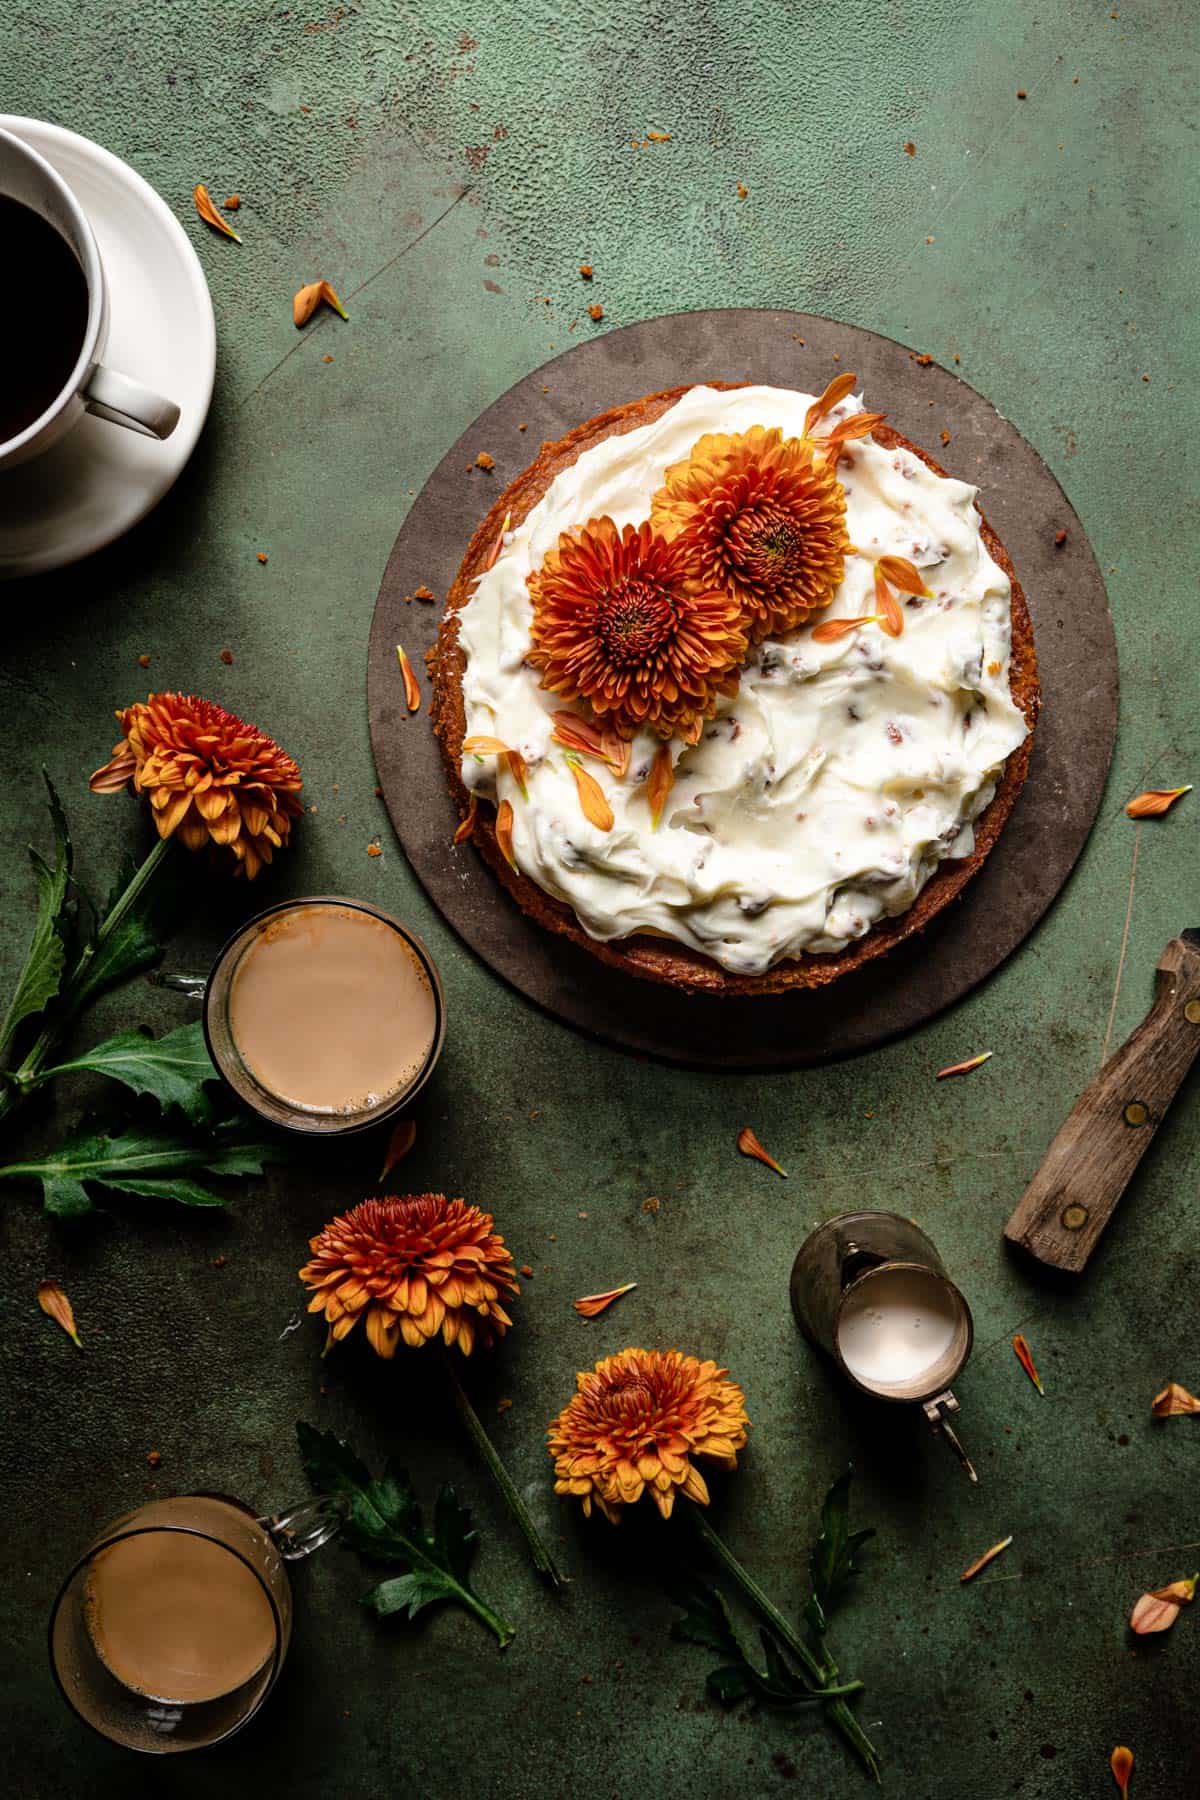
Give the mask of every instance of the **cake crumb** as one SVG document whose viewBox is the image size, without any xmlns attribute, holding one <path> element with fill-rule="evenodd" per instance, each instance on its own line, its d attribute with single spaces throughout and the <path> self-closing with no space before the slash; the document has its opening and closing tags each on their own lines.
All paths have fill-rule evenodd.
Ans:
<svg viewBox="0 0 1200 1800">
<path fill-rule="evenodd" d="M 581 263 L 579 267 L 580 276 L 585 280 L 590 281 L 593 277 L 594 271 L 593 266 L 589 263 Z"/>
<path fill-rule="evenodd" d="M 1056 548 L 1061 548 L 1067 540 L 1067 532 L 1065 528 L 1061 528 L 1055 533 L 1054 542 Z"/>
<path fill-rule="evenodd" d="M 416 600 L 429 603 L 434 602 L 435 596 L 432 590 L 426 584 L 421 584 L 414 590 L 412 598 Z"/>
<path fill-rule="evenodd" d="M 501 1415 L 511 1409 L 513 1405 L 512 1399 L 508 1397 L 502 1397 L 498 1402 L 496 1408 L 497 1415 Z"/>
<path fill-rule="evenodd" d="M 736 186 L 736 190 L 739 198 L 744 199 L 748 196 L 749 191 L 747 187 L 743 182 L 739 181 Z"/>
<path fill-rule="evenodd" d="M 931 366 L 934 360 L 931 354 L 925 353 L 916 355 L 914 359 L 918 366 L 925 367 Z"/>
<path fill-rule="evenodd" d="M 642 1202 L 642 1209 L 643 1213 L 652 1215 L 657 1213 L 661 1207 L 661 1201 L 659 1197 L 655 1195 L 650 1195 Z"/>
<path fill-rule="evenodd" d="M 592 303 L 587 309 L 590 317 L 593 321 L 598 322 L 603 316 L 603 307 L 598 303 Z"/>
<path fill-rule="evenodd" d="M 374 858 L 381 856 L 382 852 L 381 845 L 377 842 L 368 843 L 367 850 L 367 854 Z"/>
<path fill-rule="evenodd" d="M 232 665 L 234 661 L 234 657 L 233 652 L 227 648 L 221 650 L 219 654 L 219 660 L 226 665 Z"/>
<path fill-rule="evenodd" d="M 959 354 L 954 354 L 953 360 L 956 365 L 961 363 L 961 358 Z"/>
<path fill-rule="evenodd" d="M 224 1253 L 212 1259 L 212 1267 L 219 1269 L 225 1267 L 228 1260 Z"/>
<path fill-rule="evenodd" d="M 326 353 L 322 359 L 325 364 L 331 364 L 334 360 L 331 354 Z"/>
<path fill-rule="evenodd" d="M 948 430 L 944 429 L 940 433 L 942 445 L 948 445 L 951 441 L 951 435 Z"/>
<path fill-rule="evenodd" d="M 161 1452 L 156 1449 L 152 1449 L 147 1455 L 146 1460 L 150 1467 L 155 1468 L 159 1467 L 163 1460 Z"/>
<path fill-rule="evenodd" d="M 256 553 L 256 560 L 261 564 L 265 565 L 268 561 L 268 555 L 264 552 L 260 551 Z"/>
<path fill-rule="evenodd" d="M 1016 90 L 1016 97 L 1021 100 L 1025 100 L 1027 97 L 1027 91 L 1023 89 Z"/>
<path fill-rule="evenodd" d="M 494 466 L 494 459 L 488 452 L 480 450 L 475 460 L 475 466 L 486 471 L 490 471 Z"/>
<path fill-rule="evenodd" d="M 525 432 L 528 428 L 528 421 L 518 422 L 517 428 L 519 432 Z"/>
<path fill-rule="evenodd" d="M 149 668 L 151 661 L 151 656 L 147 653 L 142 653 L 137 659 L 139 668 Z"/>
<path fill-rule="evenodd" d="M 534 1271 L 531 1265 L 527 1264 L 521 1266 L 519 1273 L 526 1279 L 530 1279 L 534 1276 Z"/>
<path fill-rule="evenodd" d="M 911 140 L 907 140 L 904 145 L 904 152 L 911 157 L 917 155 L 917 145 Z"/>
<path fill-rule="evenodd" d="M 223 209 L 229 211 L 237 211 L 242 204 L 240 195 L 235 193 L 227 197 L 223 204 Z"/>
</svg>

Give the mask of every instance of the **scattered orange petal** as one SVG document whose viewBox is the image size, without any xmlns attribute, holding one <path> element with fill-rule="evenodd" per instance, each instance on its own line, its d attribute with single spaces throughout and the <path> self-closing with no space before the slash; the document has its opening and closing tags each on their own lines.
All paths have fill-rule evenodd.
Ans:
<svg viewBox="0 0 1200 1800">
<path fill-rule="evenodd" d="M 908 559 L 886 554 L 878 560 L 877 568 L 887 582 L 902 593 L 930 598 L 930 592 L 925 585 L 922 576 L 915 566 Z"/>
<path fill-rule="evenodd" d="M 517 873 L 517 865 L 512 843 L 513 813 L 511 803 L 507 800 L 502 800 L 497 811 L 495 826 L 496 839 L 502 852 L 512 869 Z"/>
<path fill-rule="evenodd" d="M 416 1139 L 416 1123 L 411 1119 L 403 1119 L 397 1123 L 390 1137 L 384 1162 L 378 1178 L 380 1185 L 384 1182 L 395 1165 L 412 1149 Z"/>
<path fill-rule="evenodd" d="M 882 413 L 863 411 L 842 421 L 829 432 L 823 442 L 827 446 L 832 444 L 837 445 L 869 435 L 878 425 L 884 422 L 886 415 Z"/>
<path fill-rule="evenodd" d="M 488 571 L 495 565 L 503 548 L 505 538 L 511 527 L 511 511 L 507 511 L 503 522 L 486 564 L 484 572 Z"/>
<path fill-rule="evenodd" d="M 194 187 L 193 196 L 197 212 L 202 220 L 220 233 L 241 244 L 241 238 L 226 219 L 221 216 L 213 202 L 206 186 L 202 182 Z"/>
<path fill-rule="evenodd" d="M 1045 1391 L 1036 1367 L 1027 1341 L 1023 1335 L 1017 1333 L 1012 1340 L 1013 1350 L 1026 1373 L 1040 1395 L 1044 1396 Z"/>
<path fill-rule="evenodd" d="M 903 633 L 904 625 L 903 612 L 895 595 L 877 566 L 874 581 L 876 603 L 880 610 L 880 620 L 881 628 L 888 636 L 897 637 Z"/>
<path fill-rule="evenodd" d="M 411 714 L 419 710 L 421 703 L 421 694 L 419 685 L 408 658 L 402 646 L 396 645 L 397 654 L 404 682 L 406 703 Z"/>
<path fill-rule="evenodd" d="M 820 419 L 852 391 L 856 380 L 855 373 L 844 371 L 832 379 L 824 391 L 809 408 L 806 414 L 803 431 L 806 438 Z"/>
<path fill-rule="evenodd" d="M 604 739 L 606 734 L 589 721 L 569 712 L 561 711 L 553 714 L 552 740 L 579 754 L 587 755 L 603 760 L 608 760 Z"/>
<path fill-rule="evenodd" d="M 1122 1797 L 1128 1796 L 1129 1784 L 1134 1765 L 1134 1756 L 1132 1750 L 1122 1744 L 1113 1750 L 1110 1760 L 1110 1765 L 1115 1782 Z"/>
<path fill-rule="evenodd" d="M 1144 1593 L 1135 1604 L 1129 1621 L 1131 1630 L 1138 1635 L 1147 1635 L 1162 1632 L 1173 1626 L 1183 1605 L 1192 1603 L 1199 1575 L 1192 1578 L 1177 1581 L 1161 1589 Z"/>
<path fill-rule="evenodd" d="M 979 1067 L 992 1057 L 993 1052 L 989 1051 L 981 1053 L 974 1057 L 939 1070 L 934 1078 L 938 1080 L 964 1075 Z"/>
<path fill-rule="evenodd" d="M 1012 1534 L 993 1545 L 964 1570 L 960 1577 L 960 1583 L 965 1583 L 969 1581 L 1011 1545 L 1013 1539 Z"/>
<path fill-rule="evenodd" d="M 335 291 L 328 281 L 321 280 L 302 287 L 294 296 L 293 307 L 293 316 L 296 327 L 301 328 L 309 322 L 320 304 L 327 304 L 345 320 L 349 317 Z"/>
<path fill-rule="evenodd" d="M 624 1294 L 636 1288 L 637 1282 L 631 1282 L 607 1292 L 578 1298 L 573 1304 L 576 1311 L 586 1319 L 597 1316 Z"/>
<path fill-rule="evenodd" d="M 1170 1382 L 1152 1401 L 1152 1411 L 1155 1416 L 1160 1418 L 1200 1412 L 1200 1401 L 1179 1383 Z"/>
<path fill-rule="evenodd" d="M 37 1288 L 36 1297 L 41 1310 L 58 1324 L 79 1349 L 83 1348 L 77 1329 L 71 1304 L 64 1292 L 55 1282 L 43 1281 Z"/>
<path fill-rule="evenodd" d="M 827 620 L 815 627 L 811 634 L 813 641 L 823 643 L 835 641 L 866 624 L 878 622 L 878 615 L 866 615 L 861 617 Z"/>
<path fill-rule="evenodd" d="M 453 844 L 458 845 L 473 837 L 478 817 L 478 797 L 473 791 L 469 798 L 468 808 L 454 835 Z"/>
<path fill-rule="evenodd" d="M 631 743 L 625 740 L 611 727 L 606 727 L 602 733 L 602 739 L 604 754 L 618 779 L 623 779 L 628 772 L 631 756 Z"/>
<path fill-rule="evenodd" d="M 669 742 L 664 742 L 657 751 L 646 783 L 647 795 L 650 806 L 653 830 L 657 830 L 674 782 L 674 771 Z"/>
<path fill-rule="evenodd" d="M 509 755 L 510 747 L 502 740 L 491 735 L 479 734 L 464 739 L 463 752 L 472 756 Z"/>
<path fill-rule="evenodd" d="M 1191 784 L 1168 790 L 1149 790 L 1138 795 L 1128 803 L 1125 809 L 1128 817 L 1138 819 L 1160 816 L 1165 813 L 1184 795 L 1191 790 Z"/>
<path fill-rule="evenodd" d="M 601 787 L 592 775 L 582 767 L 576 755 L 568 754 L 566 760 L 574 778 L 581 806 L 585 816 L 599 831 L 607 833 L 611 830 L 614 822 L 614 815 Z"/>
<path fill-rule="evenodd" d="M 739 1134 L 737 1140 L 737 1148 L 744 1155 L 758 1160 L 784 1178 L 787 1178 L 787 1172 L 768 1154 L 752 1129 L 746 1126 Z"/>
</svg>

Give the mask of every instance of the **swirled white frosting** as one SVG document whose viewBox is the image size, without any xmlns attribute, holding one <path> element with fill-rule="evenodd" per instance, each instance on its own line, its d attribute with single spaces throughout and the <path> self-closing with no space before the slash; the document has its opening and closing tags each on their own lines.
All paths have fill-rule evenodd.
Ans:
<svg viewBox="0 0 1200 1800">
<path fill-rule="evenodd" d="M 525 800 L 502 758 L 463 758 L 467 786 L 513 805 L 513 849 L 519 869 L 543 890 L 570 905 L 588 934 L 603 941 L 649 931 L 694 947 L 730 971 L 754 975 L 799 952 L 837 953 L 881 919 L 907 910 L 942 860 L 971 854 L 974 821 L 989 801 L 1005 759 L 1025 739 L 1026 725 L 1009 692 L 1010 584 L 982 540 L 973 486 L 934 475 L 914 454 L 861 440 L 841 465 L 850 539 L 857 548 L 824 619 L 874 613 L 873 558 L 890 552 L 919 567 L 933 598 L 904 602 L 905 630 L 895 639 L 870 624 L 832 644 L 817 644 L 806 627 L 752 649 L 736 697 L 722 700 L 695 748 L 674 739 L 675 784 L 658 830 L 654 832 L 643 782 L 660 740 L 645 732 L 634 741 L 629 774 L 621 781 L 598 759 L 585 764 L 604 789 L 615 820 L 606 834 L 585 819 L 563 749 L 551 741 L 553 713 L 566 707 L 526 664 L 532 611 L 525 579 L 565 532 L 607 513 L 620 526 L 645 519 L 668 465 L 684 460 L 702 433 L 739 433 L 756 424 L 800 436 L 811 395 L 763 386 L 722 392 L 697 385 L 652 424 L 603 440 L 558 475 L 478 583 L 461 616 L 467 734 L 494 735 L 520 751 L 530 766 Z M 861 398 L 848 398 L 831 419 L 861 410 Z"/>
</svg>

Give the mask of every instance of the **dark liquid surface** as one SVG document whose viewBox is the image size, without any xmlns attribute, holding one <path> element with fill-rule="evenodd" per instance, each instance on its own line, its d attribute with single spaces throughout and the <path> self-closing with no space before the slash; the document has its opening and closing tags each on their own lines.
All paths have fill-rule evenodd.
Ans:
<svg viewBox="0 0 1200 1800">
<path fill-rule="evenodd" d="M 4 346 L 4 361 L 0 376 L 0 446 L 17 435 L 38 418 L 62 391 L 75 365 L 87 328 L 88 296 L 83 272 L 73 251 L 52 224 L 19 201 L 0 194 L 0 244 L 4 245 L 5 279 L 0 282 L 0 345 Z"/>
</svg>

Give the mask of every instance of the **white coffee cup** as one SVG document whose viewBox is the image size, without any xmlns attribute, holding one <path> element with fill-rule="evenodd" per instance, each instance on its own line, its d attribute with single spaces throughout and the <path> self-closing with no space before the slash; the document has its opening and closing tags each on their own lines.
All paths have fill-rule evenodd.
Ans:
<svg viewBox="0 0 1200 1800">
<path fill-rule="evenodd" d="M 98 247 L 87 219 L 66 183 L 43 157 L 11 133 L 0 129 L 0 193 L 29 207 L 56 229 L 77 257 L 85 279 L 88 299 L 87 323 L 78 357 L 67 381 L 40 416 L 13 437 L 0 442 L 0 470 L 40 454 L 72 428 L 88 412 L 144 435 L 166 440 L 179 422 L 180 407 L 139 383 L 101 363 L 108 332 L 107 286 Z"/>
</svg>

